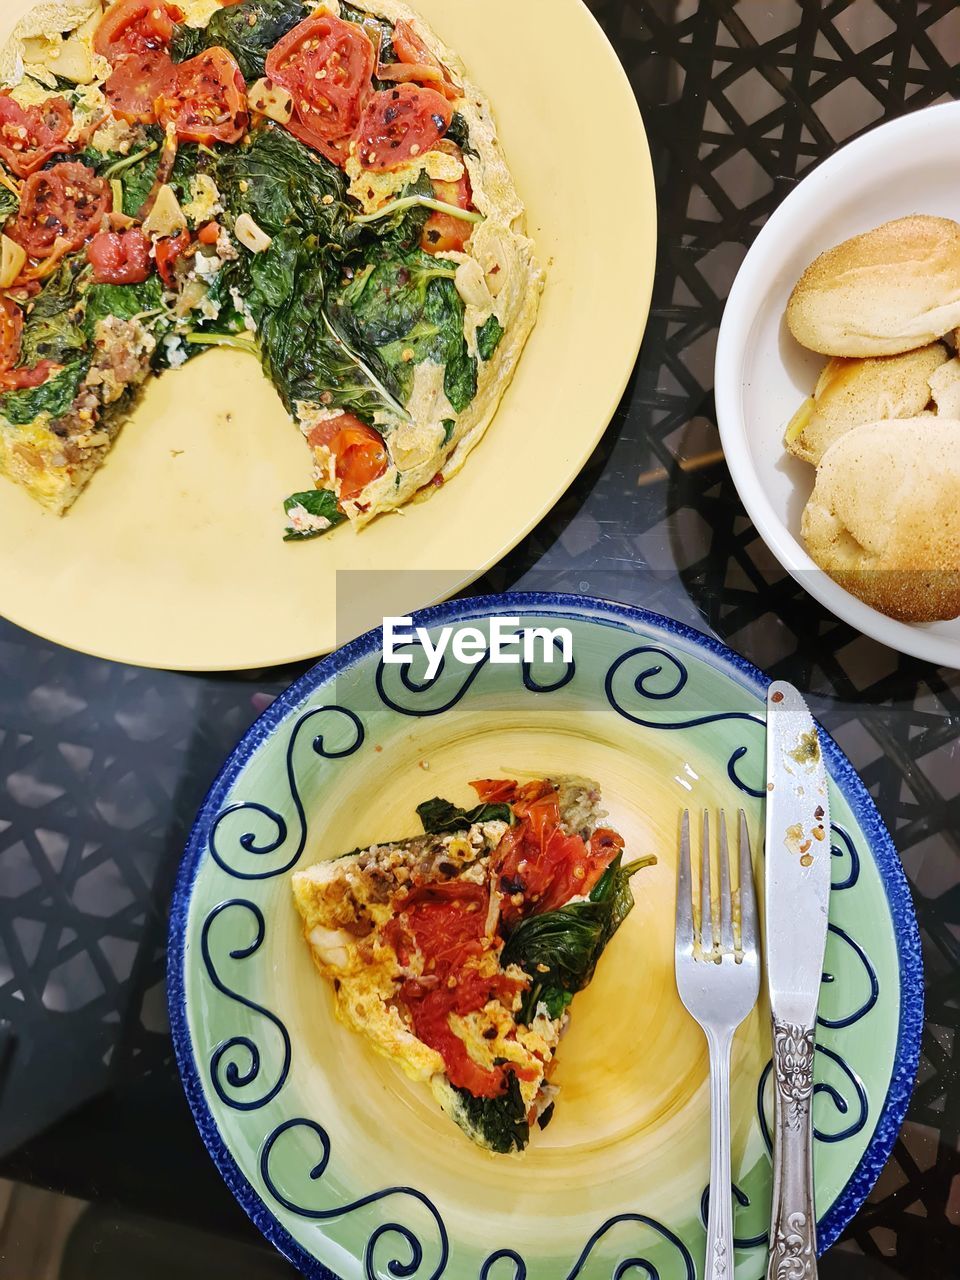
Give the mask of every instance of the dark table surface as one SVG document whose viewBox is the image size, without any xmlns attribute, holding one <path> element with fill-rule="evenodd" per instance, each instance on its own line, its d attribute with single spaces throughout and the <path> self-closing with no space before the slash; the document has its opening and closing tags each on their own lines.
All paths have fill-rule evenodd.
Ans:
<svg viewBox="0 0 960 1280">
<path fill-rule="evenodd" d="M 960 1264 L 960 675 L 900 656 L 862 637 L 823 611 L 774 561 L 746 517 L 720 453 L 712 391 L 715 340 L 725 297 L 754 234 L 801 177 L 843 142 L 884 119 L 952 97 L 960 81 L 960 9 L 950 0 L 805 0 L 679 0 L 588 0 L 624 63 L 642 109 L 653 150 L 660 206 L 660 251 L 652 314 L 637 369 L 613 422 L 587 468 L 543 524 L 476 589 L 566 589 L 633 601 L 711 631 L 772 675 L 797 682 L 860 772 L 895 838 L 913 889 L 924 944 L 928 1015 L 918 1084 L 901 1138 L 867 1205 L 822 1264 L 825 1276 L 957 1278 Z M 166 917 L 171 888 L 189 824 L 223 757 L 267 702 L 299 675 L 300 667 L 209 677 L 138 670 L 72 654 L 0 621 L 0 1167 L 0 1278 L 290 1276 L 292 1270 L 257 1237 L 202 1149 L 180 1089 L 167 1028 L 164 975 Z"/>
</svg>

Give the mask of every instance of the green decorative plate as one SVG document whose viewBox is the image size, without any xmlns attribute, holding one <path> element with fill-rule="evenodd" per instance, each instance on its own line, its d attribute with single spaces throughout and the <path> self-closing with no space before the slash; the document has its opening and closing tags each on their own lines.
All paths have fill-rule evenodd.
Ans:
<svg viewBox="0 0 960 1280">
<path fill-rule="evenodd" d="M 761 849 L 765 677 L 716 642 L 653 614 L 579 597 L 517 595 L 450 603 L 417 616 L 422 626 L 487 625 L 491 615 L 571 630 L 573 660 L 517 665 L 447 663 L 431 681 L 418 644 L 410 667 L 383 665 L 377 631 L 323 661 L 276 702 L 243 739 L 210 792 L 191 836 L 172 907 L 169 972 L 170 1010 L 179 1066 L 201 1134 L 230 1188 L 262 1232 L 308 1276 L 416 1280 L 692 1280 L 702 1268 L 708 1169 L 708 1066 L 705 1039 L 679 1003 L 673 979 L 673 919 L 679 818 L 683 808 L 746 809 L 755 850 Z M 520 1156 L 493 1156 L 472 1146 L 436 1108 L 431 1096 L 334 1019 L 330 994 L 314 969 L 291 898 L 291 869 L 415 827 L 414 806 L 437 793 L 465 802 L 469 777 L 560 771 L 594 776 L 631 856 L 655 852 L 660 862 L 635 881 L 637 906 L 611 944 L 590 987 L 579 996 L 557 1060 L 561 1095 L 554 1120 Z M 815 1172 L 820 1248 L 828 1246 L 859 1207 L 890 1152 L 915 1080 L 922 1020 L 922 975 L 916 921 L 897 855 L 865 790 L 839 749 L 827 739 L 834 870 L 817 1055 Z M 769 1013 L 763 1000 L 736 1037 L 733 1067 L 733 1150 L 738 1280 L 758 1280 L 764 1270 L 770 1187 Z"/>
</svg>

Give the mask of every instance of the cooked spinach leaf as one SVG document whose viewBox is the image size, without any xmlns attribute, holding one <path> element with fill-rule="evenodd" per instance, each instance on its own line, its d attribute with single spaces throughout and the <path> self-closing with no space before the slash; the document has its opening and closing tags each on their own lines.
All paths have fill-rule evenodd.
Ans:
<svg viewBox="0 0 960 1280">
<path fill-rule="evenodd" d="M 284 503 L 284 510 L 288 515 L 297 506 L 304 508 L 310 515 L 329 521 L 326 528 L 300 531 L 291 526 L 287 527 L 284 536 L 284 541 L 294 541 L 307 540 L 320 536 L 343 522 L 347 518 L 340 508 L 335 494 L 327 490 L 313 490 L 292 494 Z"/>
<path fill-rule="evenodd" d="M 265 309 L 277 309 L 292 299 L 298 270 L 301 264 L 301 243 L 299 233 L 291 228 L 276 235 L 267 251 L 253 256 L 246 263 L 250 284 L 245 298 L 255 317 L 262 316 Z"/>
<path fill-rule="evenodd" d="M 314 234 L 321 246 L 328 244 L 349 246 L 362 236 L 361 228 L 352 226 L 348 218 L 345 176 L 339 169 L 311 151 L 284 130 L 270 126 L 256 130 L 249 146 L 228 148 L 219 155 L 214 176 L 229 209 L 234 216 L 246 211 L 271 237 L 291 226 L 298 226 L 304 234 Z"/>
<path fill-rule="evenodd" d="M 537 1007 L 542 1001 L 553 1019 L 561 1016 L 575 994 L 590 983 L 601 954 L 634 905 L 629 878 L 653 859 L 641 859 L 622 867 L 619 854 L 594 888 L 588 901 L 568 904 L 555 910 L 528 917 L 520 923 L 507 940 L 501 954 L 501 965 L 518 964 L 531 978 L 531 987 L 524 995 L 518 1021 L 529 1024 L 535 1016 Z"/>
<path fill-rule="evenodd" d="M 476 364 L 469 354 L 463 332 L 464 306 L 454 283 L 455 267 L 418 250 L 404 255 L 391 255 L 363 268 L 331 299 L 330 314 L 336 324 L 353 336 L 363 351 L 375 350 L 391 375 L 391 379 L 404 403 L 410 398 L 416 365 L 428 360 L 445 367 L 444 388 L 454 410 L 460 414 L 475 397 L 477 386 Z"/>
<path fill-rule="evenodd" d="M 206 48 L 206 31 L 202 28 L 189 27 L 186 23 L 175 25 L 170 44 L 170 52 L 174 61 L 178 63 L 186 61 L 196 56 Z"/>
<path fill-rule="evenodd" d="M 60 372 L 39 387 L 9 392 L 0 397 L 0 415 L 13 425 L 26 425 L 31 423 L 44 412 L 54 419 L 64 416 L 70 409 L 79 392 L 79 388 L 89 368 L 89 359 L 79 358 L 66 365 Z"/>
<path fill-rule="evenodd" d="M 192 144 L 186 145 L 180 144 L 178 148 L 168 183 L 174 190 L 181 203 L 187 203 L 191 198 L 191 180 L 199 173 L 207 173 L 214 178 L 219 154 L 212 148 L 205 148 Z"/>
<path fill-rule="evenodd" d="M 159 277 L 153 274 L 145 283 L 127 285 L 94 284 L 85 293 L 85 322 L 88 335 L 93 338 L 99 321 L 111 316 L 127 321 L 163 310 L 164 289 Z"/>
<path fill-rule="evenodd" d="M 118 152 L 102 152 L 91 147 L 72 157 L 94 169 L 99 176 L 107 180 L 119 179 L 123 189 L 123 212 L 131 218 L 136 215 L 146 199 L 154 183 L 161 156 L 163 134 L 156 126 L 145 130 L 146 137 L 143 146 L 126 155 Z"/>
<path fill-rule="evenodd" d="M 392 245 L 396 253 L 404 253 L 417 247 L 420 243 L 424 227 L 431 213 L 430 208 L 417 204 L 407 205 L 405 201 L 420 198 L 432 198 L 434 191 L 432 182 L 425 172 L 420 174 L 416 182 L 407 186 L 389 207 L 397 206 L 393 213 L 380 211 L 373 215 L 364 215 L 363 225 L 367 233 L 375 236 L 381 245 Z M 367 216 L 374 220 L 367 221 Z"/>
<path fill-rule="evenodd" d="M 55 74 L 53 75 L 54 83 L 53 88 L 57 92 L 66 96 L 72 107 L 74 105 L 77 88 L 77 82 L 68 78 Z M 46 90 L 49 87 L 45 84 L 41 87 Z"/>
<path fill-rule="evenodd" d="M 463 1127 L 481 1134 L 491 1149 L 501 1154 L 524 1149 L 529 1139 L 529 1126 L 527 1120 L 527 1111 L 516 1075 L 510 1072 L 507 1092 L 496 1098 L 477 1098 L 464 1088 L 454 1088 L 459 1100 L 459 1111 L 463 1118 Z"/>
<path fill-rule="evenodd" d="M 543 1111 L 537 1119 L 538 1127 L 542 1130 L 548 1126 L 553 1117 L 555 1110 L 555 1103 L 551 1102 Z"/>
<path fill-rule="evenodd" d="M 21 341 L 21 363 L 30 368 L 44 359 L 60 364 L 66 364 L 84 350 L 87 344 L 82 322 L 82 305 L 79 300 L 78 284 L 85 265 L 82 260 L 66 260 L 48 280 L 34 301 L 26 318 Z"/>
<path fill-rule="evenodd" d="M 393 27 L 387 20 L 365 11 L 349 3 L 341 3 L 341 16 L 344 21 L 352 22 L 370 29 L 373 34 L 379 34 L 380 42 L 380 52 L 379 61 L 381 65 L 385 66 L 397 61 L 395 50 L 393 44 Z M 378 88 L 389 88 L 396 87 L 391 83 L 379 81 L 375 78 Z"/>
<path fill-rule="evenodd" d="M 372 423 L 376 414 L 385 409 L 401 415 L 403 411 L 389 386 L 390 374 L 375 353 L 359 353 L 326 313 L 326 284 L 323 264 L 316 254 L 313 239 L 302 241 L 293 233 L 278 239 L 278 251 L 268 270 L 265 263 L 259 283 L 246 296 L 255 321 L 262 362 L 289 412 L 293 414 L 298 401 L 351 410 L 364 421 Z M 282 306 L 266 307 L 266 296 L 259 290 L 285 291 L 290 280 L 294 281 Z"/>
<path fill-rule="evenodd" d="M 157 151 L 144 157 L 120 175 L 123 195 L 123 212 L 130 217 L 135 217 L 146 201 L 153 187 L 158 169 L 160 153 Z"/>
<path fill-rule="evenodd" d="M 469 139 L 469 130 L 466 120 L 460 112 L 455 112 L 445 136 L 457 145 L 465 155 L 475 157 L 479 154 L 471 145 Z"/>
<path fill-rule="evenodd" d="M 512 824 L 513 816 L 509 804 L 480 804 L 469 810 L 459 808 L 449 801 L 438 797 L 419 804 L 416 811 L 427 834 L 446 833 L 465 829 L 476 823 L 501 821 Z"/>
<path fill-rule="evenodd" d="M 456 420 L 452 419 L 444 419 L 441 424 L 444 431 L 444 445 L 449 444 L 452 438 L 456 425 Z"/>
<path fill-rule="evenodd" d="M 458 341 L 454 336 L 452 329 L 448 326 L 448 342 L 444 383 L 445 394 L 456 412 L 461 413 L 467 409 L 477 394 L 477 363 L 470 355 L 462 331 L 462 304 L 452 282 L 443 282 L 448 285 L 446 303 L 449 315 L 456 303 L 460 326 Z"/>
<path fill-rule="evenodd" d="M 495 353 L 503 337 L 505 332 L 496 315 L 491 315 L 485 323 L 477 330 L 477 341 L 480 358 L 485 362 L 489 361 Z"/>
<path fill-rule="evenodd" d="M 195 29 L 183 24 L 176 26 L 171 43 L 171 54 L 175 62 L 182 62 L 213 46 L 223 46 L 235 57 L 245 79 L 250 82 L 263 77 L 265 56 L 281 38 L 309 15 L 300 0 L 242 0 L 242 2 L 215 12 L 205 28 Z"/>
<path fill-rule="evenodd" d="M 2 227 L 17 210 L 19 206 L 19 202 L 15 194 L 6 187 L 0 186 L 0 227 Z"/>
</svg>

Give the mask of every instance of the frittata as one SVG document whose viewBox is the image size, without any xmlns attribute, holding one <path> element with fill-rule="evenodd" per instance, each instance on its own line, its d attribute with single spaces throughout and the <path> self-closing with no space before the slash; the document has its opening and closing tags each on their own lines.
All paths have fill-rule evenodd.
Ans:
<svg viewBox="0 0 960 1280">
<path fill-rule="evenodd" d="M 440 1106 L 476 1144 L 501 1154 L 526 1147 L 532 1125 L 549 1123 L 556 1098 L 555 1057 L 573 996 L 589 983 L 603 950 L 634 904 L 629 878 L 653 858 L 622 865 L 623 839 L 603 823 L 599 786 L 583 778 L 564 777 L 537 781 L 489 780 L 471 783 L 481 802 L 469 811 L 437 798 L 417 808 L 425 833 L 407 840 L 386 842 L 293 873 L 293 894 L 316 965 L 332 985 L 338 1017 L 417 1081 L 428 1083 Z"/>
<path fill-rule="evenodd" d="M 256 355 L 306 441 L 313 485 L 282 500 L 289 540 L 313 537 L 349 519 L 357 526 L 432 491 L 457 471 L 495 413 L 535 321 L 543 277 L 524 229 L 524 212 L 496 136 L 491 110 L 460 61 L 406 5 L 393 0 L 304 4 L 299 0 L 113 0 L 63 0 L 36 4 L 0 54 L 0 469 L 52 512 L 66 512 L 102 462 L 147 377 L 176 367 L 215 344 Z"/>
</svg>

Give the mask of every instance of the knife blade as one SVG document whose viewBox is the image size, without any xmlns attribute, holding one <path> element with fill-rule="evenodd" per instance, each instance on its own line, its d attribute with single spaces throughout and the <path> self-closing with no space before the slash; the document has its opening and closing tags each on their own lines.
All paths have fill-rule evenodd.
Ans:
<svg viewBox="0 0 960 1280">
<path fill-rule="evenodd" d="M 767 1280 L 812 1280 L 816 1275 L 816 1231 L 812 1155 L 812 1109 L 815 1032 L 827 931 L 831 870 L 831 844 L 827 777 L 817 728 L 800 693 L 786 682 L 774 682 L 768 690 L 767 717 L 765 872 L 766 969 L 772 1016 L 774 1097 L 773 1200 Z"/>
</svg>

